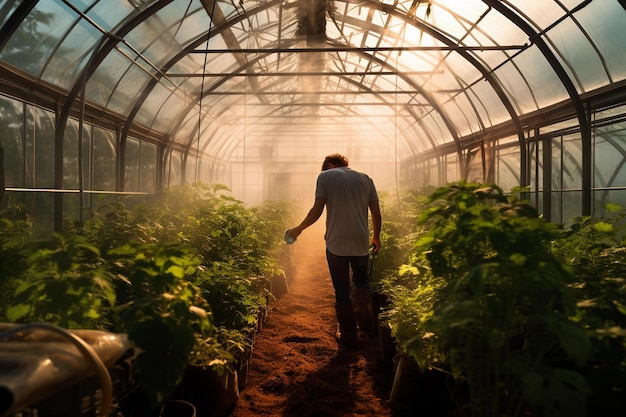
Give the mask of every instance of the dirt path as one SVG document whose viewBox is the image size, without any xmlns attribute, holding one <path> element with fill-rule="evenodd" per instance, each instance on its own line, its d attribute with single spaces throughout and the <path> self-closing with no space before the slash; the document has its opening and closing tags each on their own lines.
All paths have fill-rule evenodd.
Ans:
<svg viewBox="0 0 626 417">
<path fill-rule="evenodd" d="M 382 364 L 377 336 L 369 334 L 359 333 L 359 346 L 350 348 L 340 347 L 335 340 L 336 320 L 334 310 L 334 295 L 325 260 L 323 240 L 320 229 L 312 228 L 306 231 L 292 247 L 293 256 L 297 261 L 294 276 L 288 278 L 289 292 L 271 303 L 271 309 L 261 331 L 256 335 L 247 385 L 241 394 L 231 417 L 282 416 L 286 417 L 333 416 L 368 416 L 387 417 L 392 415 L 389 398 L 393 377 L 391 369 Z"/>
</svg>

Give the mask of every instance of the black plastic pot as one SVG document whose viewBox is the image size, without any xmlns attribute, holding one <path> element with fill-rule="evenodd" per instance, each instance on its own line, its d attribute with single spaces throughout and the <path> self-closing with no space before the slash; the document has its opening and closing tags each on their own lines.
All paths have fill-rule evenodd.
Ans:
<svg viewBox="0 0 626 417">
<path fill-rule="evenodd" d="M 176 397 L 185 401 L 191 402 L 195 406 L 198 417 L 216 417 L 229 415 L 236 405 L 239 397 L 239 391 L 238 376 L 237 372 L 225 372 L 221 375 L 211 369 L 202 369 L 198 367 L 189 366 L 186 371 L 183 380 Z"/>
<path fill-rule="evenodd" d="M 460 394 L 460 389 L 449 374 L 436 369 L 422 370 L 412 358 L 404 354 L 399 354 L 394 357 L 395 372 L 390 397 L 390 401 L 396 417 L 449 417 L 453 416 L 465 417 L 463 409 L 458 406 L 459 398 L 455 397 Z"/>
<path fill-rule="evenodd" d="M 196 417 L 196 409 L 194 405 L 188 402 L 180 400 L 167 400 L 163 405 L 158 416 L 159 417 Z"/>
</svg>

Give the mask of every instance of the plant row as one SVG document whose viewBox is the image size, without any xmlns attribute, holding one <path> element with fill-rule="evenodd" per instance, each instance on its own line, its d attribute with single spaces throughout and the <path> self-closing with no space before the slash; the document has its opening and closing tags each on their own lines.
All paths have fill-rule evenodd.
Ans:
<svg viewBox="0 0 626 417">
<path fill-rule="evenodd" d="M 388 296 L 389 302 L 380 319 L 392 331 L 399 353 L 416 364 L 422 377 L 444 374 L 442 389 L 446 391 L 447 405 L 437 414 L 487 417 L 616 415 L 625 408 L 626 368 L 626 242 L 624 235 L 625 210 L 617 204 L 608 204 L 608 218 L 579 217 L 566 227 L 545 222 L 530 204 L 520 199 L 520 192 L 505 193 L 497 186 L 462 181 L 425 193 L 405 192 L 384 207 L 384 242 L 375 271 L 376 290 Z"/>
<path fill-rule="evenodd" d="M 13 205 L 0 219 L 0 321 L 20 323 L 45 322 L 69 329 L 97 329 L 127 334 L 139 353 L 133 360 L 133 371 L 143 395 L 152 408 L 162 404 L 179 386 L 189 366 L 210 370 L 219 374 L 233 371 L 251 350 L 255 332 L 268 306 L 270 278 L 280 272 L 278 260 L 284 247 L 280 242 L 291 212 L 285 202 L 269 202 L 250 208 L 229 196 L 228 190 L 222 186 L 195 185 L 171 189 L 143 203 L 130 207 L 122 200 L 107 203 L 91 214 L 83 224 L 67 223 L 63 233 L 57 233 L 45 240 L 34 240 L 30 223 L 19 207 Z"/>
</svg>

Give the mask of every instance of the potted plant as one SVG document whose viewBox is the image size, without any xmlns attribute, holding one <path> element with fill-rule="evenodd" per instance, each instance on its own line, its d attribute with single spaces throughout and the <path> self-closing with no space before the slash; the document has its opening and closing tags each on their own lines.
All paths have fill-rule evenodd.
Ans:
<svg viewBox="0 0 626 417">
<path fill-rule="evenodd" d="M 202 297 L 200 289 L 191 283 L 193 275 L 197 274 L 200 260 L 190 249 L 176 244 L 167 245 L 149 244 L 128 244 L 108 251 L 109 260 L 117 266 L 115 271 L 120 280 L 117 290 L 121 301 L 114 311 L 116 330 L 127 334 L 139 352 L 132 363 L 139 383 L 153 408 L 170 397 L 181 382 L 185 371 L 191 359 L 197 338 L 210 336 L 214 330 L 210 306 Z"/>
</svg>

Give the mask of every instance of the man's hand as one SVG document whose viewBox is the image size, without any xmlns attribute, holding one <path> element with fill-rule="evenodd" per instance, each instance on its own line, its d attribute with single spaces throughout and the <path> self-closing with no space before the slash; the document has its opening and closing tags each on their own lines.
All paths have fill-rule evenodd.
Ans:
<svg viewBox="0 0 626 417">
<path fill-rule="evenodd" d="M 317 197 L 315 200 L 314 204 L 304 219 L 299 225 L 287 230 L 285 236 L 290 238 L 295 239 L 302 233 L 302 231 L 317 221 L 323 212 L 326 203 L 326 199 Z"/>
<path fill-rule="evenodd" d="M 295 228 L 288 229 L 286 232 L 286 236 L 287 236 L 292 239 L 296 239 L 301 233 L 302 231 L 297 227 L 293 227 Z"/>
<path fill-rule="evenodd" d="M 380 245 L 380 240 L 375 238 L 372 238 L 371 242 L 372 252 L 375 256 L 377 254 L 380 249 L 381 243 Z"/>
</svg>

